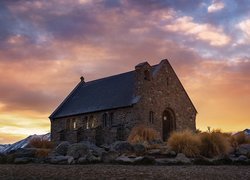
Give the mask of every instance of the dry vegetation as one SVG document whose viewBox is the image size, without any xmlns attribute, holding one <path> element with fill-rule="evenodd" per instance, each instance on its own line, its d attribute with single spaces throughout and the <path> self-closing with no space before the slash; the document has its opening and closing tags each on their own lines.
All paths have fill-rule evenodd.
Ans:
<svg viewBox="0 0 250 180">
<path fill-rule="evenodd" d="M 172 133 L 167 143 L 170 148 L 178 153 L 183 153 L 187 156 L 189 157 L 193 157 L 201 155 L 209 158 L 227 154 L 231 151 L 236 149 L 240 144 L 245 144 L 250 143 L 250 138 L 246 136 L 243 132 L 235 135 L 231 135 L 230 133 L 223 133 L 219 130 L 215 130 L 211 132 L 199 132 L 193 133 L 190 131 L 185 130 L 187 131 L 180 132 L 176 132 Z"/>
<path fill-rule="evenodd" d="M 150 142 L 156 141 L 160 139 L 160 136 L 158 132 L 152 128 L 144 126 L 145 125 L 141 125 L 133 128 L 127 140 L 128 140 L 129 143 L 134 144 L 139 143 L 146 144 L 146 145 Z"/>
<path fill-rule="evenodd" d="M 53 147 L 53 143 L 51 141 L 45 140 L 41 138 L 34 138 L 30 140 L 29 145 L 32 147 L 37 148 L 48 149 L 52 149 Z"/>
<path fill-rule="evenodd" d="M 186 130 L 182 132 L 173 132 L 168 140 L 168 146 L 173 150 L 178 153 L 183 153 L 187 156 L 190 157 L 194 157 L 201 153 L 199 147 L 201 146 L 201 142 L 199 137 L 198 135 L 191 132 L 191 131 Z"/>
<path fill-rule="evenodd" d="M 53 142 L 40 138 L 34 138 L 30 140 L 29 145 L 30 147 L 37 148 L 36 155 L 36 157 L 40 158 L 47 157 L 52 150 L 54 146 Z"/>
</svg>

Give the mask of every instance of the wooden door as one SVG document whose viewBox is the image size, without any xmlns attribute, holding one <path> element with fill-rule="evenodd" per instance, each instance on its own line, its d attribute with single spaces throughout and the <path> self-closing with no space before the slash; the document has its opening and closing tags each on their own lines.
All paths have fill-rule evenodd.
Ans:
<svg viewBox="0 0 250 180">
<path fill-rule="evenodd" d="M 168 138 L 171 132 L 175 130 L 176 129 L 176 125 L 174 113 L 173 111 L 168 109 L 163 112 L 162 119 L 162 135 L 163 141 L 166 141 Z"/>
</svg>

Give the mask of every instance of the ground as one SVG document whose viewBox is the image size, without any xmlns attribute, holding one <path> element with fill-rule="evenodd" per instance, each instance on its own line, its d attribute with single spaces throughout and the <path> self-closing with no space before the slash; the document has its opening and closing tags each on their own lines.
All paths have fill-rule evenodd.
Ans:
<svg viewBox="0 0 250 180">
<path fill-rule="evenodd" d="M 241 179 L 250 180 L 250 166 L 183 166 L 141 166 L 119 165 L 105 165 L 101 164 L 95 165 L 50 165 L 29 164 L 25 165 L 0 165 L 0 178 L 5 180 L 10 179 L 110 179 L 176 179 L 216 179 L 220 180 L 225 179 L 229 180 L 232 179 Z"/>
</svg>

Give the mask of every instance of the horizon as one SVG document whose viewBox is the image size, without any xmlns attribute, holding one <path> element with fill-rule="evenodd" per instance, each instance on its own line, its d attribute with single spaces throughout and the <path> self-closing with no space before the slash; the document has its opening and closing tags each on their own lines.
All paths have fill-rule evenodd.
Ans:
<svg viewBox="0 0 250 180">
<path fill-rule="evenodd" d="M 205 132 L 209 126 L 213 129 L 220 129 L 224 132 L 235 132 L 250 129 L 250 54 L 250 3 L 246 0 L 239 1 L 227 0 L 182 1 L 178 0 L 173 2 L 166 0 L 155 1 L 109 0 L 89 0 L 61 1 L 52 0 L 48 2 L 35 0 L 31 1 L 22 0 L 15 2 L 5 0 L 0 2 L 0 69 L 0 144 L 7 144 L 15 142 L 33 134 L 44 134 L 50 131 L 50 121 L 48 117 L 80 81 L 79 77 L 83 76 L 86 82 L 134 70 L 135 65 L 147 60 L 151 65 L 157 64 L 163 59 L 168 59 L 198 112 L 196 119 L 196 128 Z"/>
</svg>

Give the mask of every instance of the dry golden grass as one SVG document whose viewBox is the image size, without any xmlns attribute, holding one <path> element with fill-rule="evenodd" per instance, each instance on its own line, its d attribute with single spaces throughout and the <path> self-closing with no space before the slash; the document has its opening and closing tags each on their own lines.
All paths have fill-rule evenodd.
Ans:
<svg viewBox="0 0 250 180">
<path fill-rule="evenodd" d="M 37 158 L 41 158 L 48 157 L 49 153 L 53 150 L 51 149 L 41 149 L 43 148 L 39 149 L 36 151 L 36 156 Z"/>
<path fill-rule="evenodd" d="M 213 131 L 210 133 L 206 132 L 199 134 L 201 142 L 200 151 L 201 155 L 208 157 L 213 157 L 226 154 L 230 151 L 231 147 L 229 142 L 229 138 L 228 134 L 222 133 L 219 131 Z"/>
<path fill-rule="evenodd" d="M 198 135 L 191 132 L 192 131 L 186 130 L 185 131 L 179 132 L 173 132 L 167 142 L 168 146 L 173 150 L 178 153 L 182 153 L 189 157 L 194 157 L 199 155 L 200 154 L 200 150 L 199 148 L 201 144 L 201 142 Z"/>
<path fill-rule="evenodd" d="M 240 132 L 236 134 L 231 137 L 234 138 L 238 145 L 243 144 L 250 144 L 250 137 L 248 136 L 243 132 Z"/>
<path fill-rule="evenodd" d="M 147 143 L 152 141 L 161 139 L 159 133 L 155 130 L 154 129 L 143 125 L 138 125 L 140 126 L 135 126 L 132 130 L 127 140 L 129 143 L 133 144 L 140 143 L 147 144 Z"/>
<path fill-rule="evenodd" d="M 41 138 L 34 138 L 30 140 L 29 145 L 32 147 L 36 148 L 51 149 L 53 148 L 53 143 L 51 141 L 45 140 Z"/>
</svg>

